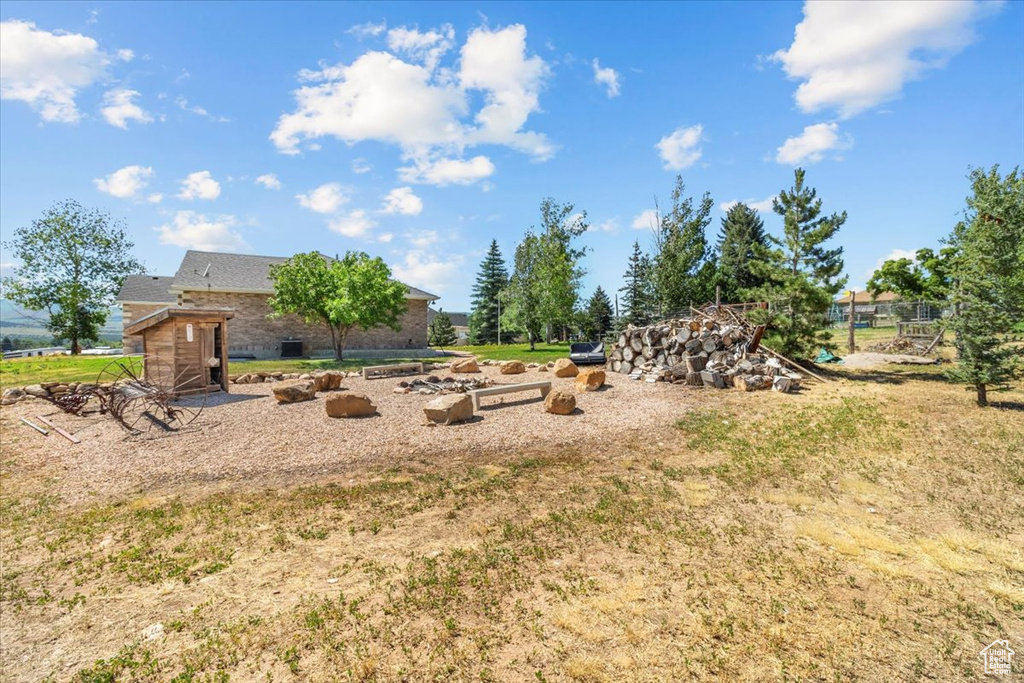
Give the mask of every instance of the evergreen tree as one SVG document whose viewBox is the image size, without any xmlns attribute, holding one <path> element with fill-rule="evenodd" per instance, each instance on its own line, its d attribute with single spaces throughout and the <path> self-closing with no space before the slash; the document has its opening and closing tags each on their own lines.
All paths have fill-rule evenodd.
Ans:
<svg viewBox="0 0 1024 683">
<path fill-rule="evenodd" d="M 619 291 L 623 293 L 623 305 L 624 311 L 621 317 L 624 324 L 631 324 L 635 326 L 641 326 L 647 324 L 651 320 L 654 308 L 654 289 L 652 279 L 652 266 L 650 258 L 641 251 L 639 241 L 635 241 L 627 270 L 624 276 L 625 284 Z"/>
<path fill-rule="evenodd" d="M 505 306 L 501 320 L 507 327 L 522 330 L 527 335 L 531 352 L 535 347 L 535 342 L 541 335 L 543 320 L 541 309 L 541 301 L 543 288 L 542 273 L 542 240 L 531 232 L 527 232 L 522 242 L 517 246 L 514 258 L 514 270 L 503 300 Z"/>
<path fill-rule="evenodd" d="M 0 344 L 0 348 L 4 352 L 8 352 L 14 350 L 14 346 L 9 336 L 4 336 Z"/>
<path fill-rule="evenodd" d="M 492 344 L 498 342 L 499 319 L 499 293 L 508 285 L 508 274 L 497 241 L 493 240 L 482 264 L 472 291 L 472 310 L 469 320 L 469 339 L 471 344 Z"/>
<path fill-rule="evenodd" d="M 710 254 L 705 231 L 711 220 L 713 201 L 709 193 L 704 194 L 698 207 L 694 207 L 693 198 L 685 196 L 685 185 L 681 176 L 677 176 L 676 183 L 671 195 L 672 205 L 669 213 L 661 217 L 655 236 L 656 253 L 653 260 L 655 285 L 660 313 L 665 314 L 687 310 L 691 304 L 699 304 L 713 298 L 716 265 L 708 258 Z"/>
<path fill-rule="evenodd" d="M 586 316 L 592 327 L 592 337 L 600 341 L 612 328 L 613 320 L 613 313 L 612 302 L 601 286 L 598 286 L 588 302 Z"/>
<path fill-rule="evenodd" d="M 740 291 L 757 288 L 764 282 L 751 271 L 750 263 L 755 257 L 754 253 L 755 247 L 766 248 L 768 244 L 763 223 L 757 211 L 742 203 L 737 203 L 728 210 L 727 214 L 721 221 L 722 225 L 717 244 L 718 260 L 718 283 L 721 287 L 722 301 L 737 303 Z"/>
<path fill-rule="evenodd" d="M 432 346 L 442 347 L 454 345 L 458 337 L 449 315 L 440 309 L 433 317 L 428 329 L 429 343 Z"/>
<path fill-rule="evenodd" d="M 956 251 L 952 264 L 952 299 L 957 311 L 948 323 L 955 334 L 957 366 L 947 374 L 954 381 L 965 384 L 976 391 L 978 406 L 988 406 L 988 389 L 1007 390 L 1010 383 L 1024 376 L 1024 343 L 1014 331 L 1024 316 L 1024 178 L 1017 167 L 1004 178 L 994 166 L 989 173 L 977 168 L 971 174 L 973 196 L 968 198 L 965 219 L 956 226 L 949 242 Z"/>
<path fill-rule="evenodd" d="M 745 299 L 769 302 L 769 310 L 766 315 L 752 312 L 753 317 L 769 324 L 774 343 L 781 354 L 793 357 L 812 357 L 820 346 L 830 346 L 828 312 L 835 297 L 845 284 L 846 278 L 839 277 L 843 269 L 842 248 L 826 249 L 823 245 L 835 235 L 847 219 L 846 213 L 821 216 L 822 200 L 817 198 L 816 190 L 804 185 L 805 171 L 799 167 L 795 172 L 795 184 L 790 190 L 781 192 L 773 203 L 773 210 L 784 218 L 784 233 L 781 239 L 768 235 L 769 247 L 754 246 L 755 259 L 749 263 L 754 275 L 763 279 L 764 285 L 740 292 Z"/>
</svg>

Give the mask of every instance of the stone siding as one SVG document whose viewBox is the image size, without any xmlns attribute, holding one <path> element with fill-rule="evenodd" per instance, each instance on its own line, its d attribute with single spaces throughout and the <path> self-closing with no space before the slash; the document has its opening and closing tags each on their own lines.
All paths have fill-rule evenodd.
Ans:
<svg viewBox="0 0 1024 683">
<path fill-rule="evenodd" d="M 307 325 L 298 316 L 290 315 L 274 319 L 266 318 L 270 311 L 267 295 L 192 291 L 188 291 L 179 296 L 179 305 L 192 308 L 232 308 L 235 316 L 228 322 L 228 352 L 233 355 L 250 355 L 260 358 L 280 358 L 280 341 L 287 339 L 300 339 L 304 342 L 303 351 L 308 356 L 333 356 L 330 331 L 324 325 Z M 428 302 L 424 300 L 408 300 L 409 308 L 400 320 L 401 329 L 397 332 L 387 327 L 374 328 L 366 331 L 357 328 L 349 333 L 346 342 L 346 349 L 380 350 L 385 349 L 420 349 L 428 347 L 427 312 Z"/>
<path fill-rule="evenodd" d="M 130 326 L 135 322 L 146 315 L 160 309 L 167 307 L 169 304 L 140 304 L 122 303 L 123 319 L 123 330 Z M 123 347 L 123 352 L 125 355 L 134 354 L 141 354 L 143 351 L 143 339 L 142 335 L 127 335 L 124 331 L 122 335 Z"/>
</svg>

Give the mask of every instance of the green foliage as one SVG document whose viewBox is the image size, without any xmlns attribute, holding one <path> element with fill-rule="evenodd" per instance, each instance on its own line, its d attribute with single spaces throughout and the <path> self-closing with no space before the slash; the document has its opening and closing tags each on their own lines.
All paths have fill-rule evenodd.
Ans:
<svg viewBox="0 0 1024 683">
<path fill-rule="evenodd" d="M 843 269 L 842 248 L 827 249 L 822 245 L 834 237 L 847 218 L 846 213 L 821 216 L 822 200 L 818 198 L 815 189 L 804 186 L 805 170 L 797 168 L 794 185 L 789 191 L 783 190 L 773 202 L 773 210 L 785 219 L 782 239 L 768 235 L 770 247 L 754 246 L 755 260 L 750 262 L 751 272 L 765 283 L 749 290 L 741 290 L 741 296 L 750 300 L 767 301 L 770 308 L 766 315 L 759 317 L 757 310 L 751 313 L 751 319 L 769 324 L 776 350 L 786 356 L 806 358 L 813 357 L 821 346 L 831 347 L 827 315 L 833 301 L 846 282 L 840 275 Z"/>
<path fill-rule="evenodd" d="M 685 185 L 681 176 L 677 176 L 671 196 L 672 204 L 668 213 L 661 217 L 655 236 L 656 252 L 653 259 L 653 276 L 660 313 L 668 313 L 687 310 L 691 304 L 698 305 L 712 299 L 714 295 L 715 265 L 709 258 L 710 252 L 705 231 L 711 220 L 713 201 L 709 193 L 705 193 L 696 208 L 692 197 L 685 197 Z"/>
<path fill-rule="evenodd" d="M 954 229 L 949 241 L 956 254 L 951 270 L 952 282 L 951 297 L 957 313 L 947 323 L 955 334 L 957 366 L 947 374 L 954 381 L 965 384 L 976 390 L 978 405 L 988 405 L 987 393 L 989 389 L 1002 390 L 1009 388 L 1010 383 L 1024 376 L 1024 346 L 1020 337 L 1011 333 L 1024 315 L 1024 178 L 1017 167 L 1004 178 L 996 165 L 988 173 L 978 168 L 971 172 L 973 196 L 968 198 L 963 220 Z"/>
<path fill-rule="evenodd" d="M 718 282 L 722 290 L 722 301 L 738 303 L 740 298 L 739 293 L 744 290 L 754 289 L 765 283 L 751 269 L 750 262 L 755 259 L 755 247 L 766 248 L 768 244 L 763 223 L 757 211 L 742 203 L 737 203 L 728 210 L 727 215 L 721 219 L 722 225 L 717 244 L 718 258 Z"/>
<path fill-rule="evenodd" d="M 642 326 L 651 321 L 656 311 L 655 296 L 653 277 L 653 266 L 649 257 L 640 248 L 639 241 L 635 241 L 624 278 L 625 284 L 619 291 L 624 293 L 622 303 L 624 312 L 621 317 L 624 324 L 631 324 L 635 326 Z"/>
<path fill-rule="evenodd" d="M 429 342 L 431 346 L 443 347 L 452 345 L 456 342 L 458 337 L 449 315 L 440 309 L 434 316 L 429 326 Z"/>
<path fill-rule="evenodd" d="M 946 247 L 937 252 L 926 248 L 917 251 L 914 259 L 903 258 L 888 260 L 873 273 L 867 284 L 867 289 L 874 298 L 883 292 L 890 291 L 909 301 L 921 300 L 932 302 L 942 302 L 948 300 L 951 283 L 951 271 L 956 252 L 953 247 Z"/>
<path fill-rule="evenodd" d="M 522 330 L 527 336 L 531 350 L 535 348 L 536 341 L 540 338 L 543 325 L 541 314 L 541 300 L 543 286 L 541 276 L 542 247 L 540 237 L 528 231 L 522 242 L 517 246 L 514 259 L 514 269 L 505 298 L 506 307 L 503 313 L 503 322 L 507 328 Z"/>
<path fill-rule="evenodd" d="M 508 284 L 508 273 L 496 239 L 492 241 L 489 250 L 482 263 L 472 293 L 472 310 L 469 320 L 469 341 L 473 344 L 497 343 L 499 326 L 499 297 L 502 291 Z"/>
<path fill-rule="evenodd" d="M 47 310 L 50 317 L 47 328 L 56 338 L 69 340 L 73 355 L 81 351 L 80 341 L 98 341 L 100 328 L 105 324 L 109 307 L 128 275 L 143 272 L 143 265 L 131 255 L 132 244 L 122 223 L 113 221 L 109 214 L 95 209 L 86 209 L 72 199 L 55 204 L 30 226 L 16 229 L 14 241 L 4 243 L 5 252 L 21 262 L 13 277 L 3 279 L 4 297 L 32 310 Z"/>
<path fill-rule="evenodd" d="M 275 294 L 268 302 L 273 310 L 272 318 L 294 313 L 310 324 L 324 324 L 330 330 L 336 359 L 341 361 L 347 335 L 354 328 L 368 329 L 379 326 L 387 326 L 395 330 L 400 330 L 399 318 L 407 309 L 408 288 L 402 283 L 392 280 L 390 270 L 380 257 L 370 258 L 366 253 L 349 251 L 339 260 L 331 260 L 316 252 L 297 254 L 283 264 L 272 266 L 271 271 Z"/>
<path fill-rule="evenodd" d="M 588 302 L 585 317 L 590 327 L 585 330 L 587 339 L 600 340 L 613 328 L 613 319 L 614 313 L 611 301 L 602 287 L 598 286 Z"/>
</svg>

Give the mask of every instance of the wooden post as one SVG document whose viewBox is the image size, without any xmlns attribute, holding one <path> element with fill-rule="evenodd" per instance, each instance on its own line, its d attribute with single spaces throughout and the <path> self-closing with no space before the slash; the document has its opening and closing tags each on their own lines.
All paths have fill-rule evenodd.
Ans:
<svg viewBox="0 0 1024 683">
<path fill-rule="evenodd" d="M 721 289 L 720 285 L 716 285 L 715 302 L 716 309 L 720 307 Z"/>
<path fill-rule="evenodd" d="M 848 339 L 849 353 L 855 353 L 856 349 L 855 338 L 855 302 L 856 290 L 850 290 L 850 304 L 849 313 L 850 317 Z"/>
</svg>

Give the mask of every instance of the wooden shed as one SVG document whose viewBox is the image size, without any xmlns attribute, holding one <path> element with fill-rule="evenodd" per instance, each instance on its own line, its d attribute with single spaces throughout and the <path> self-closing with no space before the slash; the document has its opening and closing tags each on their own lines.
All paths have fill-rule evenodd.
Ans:
<svg viewBox="0 0 1024 683">
<path fill-rule="evenodd" d="M 229 391 L 227 321 L 234 316 L 233 310 L 217 308 L 197 309 L 174 307 L 165 307 L 139 319 L 124 330 L 127 335 L 141 335 L 143 340 L 144 372 L 149 381 L 180 393 L 192 393 L 206 389 Z"/>
</svg>

